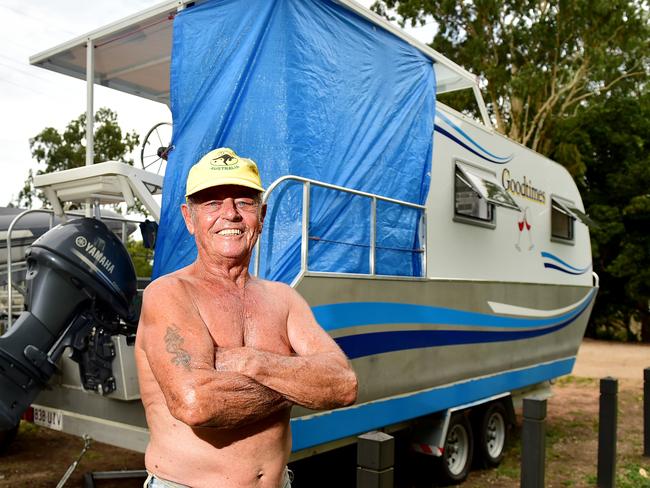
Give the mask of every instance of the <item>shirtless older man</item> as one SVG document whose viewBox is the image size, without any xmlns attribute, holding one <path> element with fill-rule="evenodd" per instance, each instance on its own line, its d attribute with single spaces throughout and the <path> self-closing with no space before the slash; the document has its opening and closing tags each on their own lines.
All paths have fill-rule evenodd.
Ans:
<svg viewBox="0 0 650 488">
<path fill-rule="evenodd" d="M 351 404 L 356 400 L 357 384 L 355 375 L 342 351 L 316 322 L 307 303 L 292 289 L 284 284 L 258 279 L 247 274 L 253 248 L 261 231 L 266 209 L 261 203 L 262 186 L 255 162 L 236 156 L 232 150 L 223 148 L 209 152 L 190 171 L 187 182 L 186 202 L 181 209 L 188 231 L 195 237 L 198 255 L 194 263 L 176 272 L 157 279 L 146 288 L 136 343 L 136 357 L 142 398 L 151 435 L 144 460 L 151 475 L 145 486 L 177 486 L 233 488 L 289 486 L 286 465 L 291 450 L 290 409 L 295 404 L 314 409 L 330 409 Z"/>
</svg>

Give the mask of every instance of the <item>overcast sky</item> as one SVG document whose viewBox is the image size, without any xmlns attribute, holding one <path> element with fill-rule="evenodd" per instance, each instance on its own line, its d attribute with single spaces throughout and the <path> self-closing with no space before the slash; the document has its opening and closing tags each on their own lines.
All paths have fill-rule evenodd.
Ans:
<svg viewBox="0 0 650 488">
<path fill-rule="evenodd" d="M 85 82 L 74 78 L 29 65 L 29 57 L 161 2 L 157 0 L 32 0 L 28 2 L 15 0 L 0 0 L 0 123 L 0 206 L 4 206 L 16 197 L 22 186 L 29 169 L 37 167 L 32 160 L 29 148 L 29 140 L 44 128 L 50 126 L 62 131 L 67 123 L 86 111 L 86 93 Z M 101 107 L 109 107 L 117 112 L 119 124 L 124 131 L 134 130 L 143 138 L 150 127 L 161 121 L 171 121 L 171 113 L 165 105 L 96 85 L 94 104 L 95 110 Z M 428 26 L 410 33 L 426 43 L 432 39 L 432 30 Z M 373 0 L 361 0 L 361 4 L 368 6 Z"/>
</svg>

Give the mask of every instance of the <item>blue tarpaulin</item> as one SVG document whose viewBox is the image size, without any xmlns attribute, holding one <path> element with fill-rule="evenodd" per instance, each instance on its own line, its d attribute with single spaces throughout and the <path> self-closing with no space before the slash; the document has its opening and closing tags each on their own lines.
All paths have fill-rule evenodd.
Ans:
<svg viewBox="0 0 650 488">
<path fill-rule="evenodd" d="M 163 205 L 154 263 L 154 277 L 169 273 L 192 262 L 197 254 L 193 239 L 186 230 L 179 208 L 184 199 L 185 181 L 190 167 L 205 153 L 216 147 L 230 147 L 241 156 L 257 160 L 265 187 L 281 176 L 292 174 L 423 205 L 428 193 L 435 105 L 435 82 L 432 61 L 407 43 L 330 0 L 214 0 L 183 10 L 174 20 L 171 72 L 171 106 L 174 126 L 173 145 L 164 180 Z M 370 199 L 313 187 L 309 223 L 309 269 L 319 271 L 367 273 L 369 269 L 370 227 Z M 302 189 L 299 183 L 283 183 L 272 194 L 261 243 L 261 276 L 289 283 L 299 273 L 302 206 Z M 391 275 L 420 275 L 420 259 L 418 234 L 419 211 L 381 202 L 377 206 L 376 273 Z"/>
</svg>

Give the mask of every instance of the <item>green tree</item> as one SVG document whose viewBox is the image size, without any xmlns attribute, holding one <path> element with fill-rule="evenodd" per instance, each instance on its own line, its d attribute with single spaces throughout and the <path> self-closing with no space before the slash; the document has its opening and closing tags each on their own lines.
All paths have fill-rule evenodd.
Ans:
<svg viewBox="0 0 650 488">
<path fill-rule="evenodd" d="M 601 96 L 626 79 L 645 77 L 648 71 L 650 47 L 650 28 L 648 22 L 648 3 L 643 0 L 509 0 L 377 0 L 373 6 L 375 11 L 402 24 L 414 25 L 435 22 L 439 30 L 430 45 L 457 63 L 479 75 L 488 110 L 499 131 L 535 150 L 553 158 L 567 167 L 573 175 L 582 175 L 585 170 L 581 155 L 574 145 L 556 143 L 557 122 L 574 116 L 581 106 L 592 99 Z M 467 104 L 472 94 L 459 92 L 442 100 L 457 108 L 472 110 Z"/>
<path fill-rule="evenodd" d="M 579 113 L 570 124 L 564 124 L 564 138 L 573 142 L 583 156 L 587 167 L 585 178 L 580 182 L 585 206 L 598 225 L 591 232 L 594 269 L 600 276 L 602 285 L 593 314 L 592 334 L 603 337 L 625 339 L 631 338 L 629 327 L 631 318 L 641 323 L 642 340 L 650 343 L 650 106 L 650 90 L 642 86 L 640 93 L 632 89 L 615 91 L 600 104 L 593 104 Z"/>
<path fill-rule="evenodd" d="M 127 249 L 132 260 L 136 271 L 136 276 L 141 277 L 150 277 L 152 272 L 153 262 L 153 250 L 145 248 L 142 241 L 137 241 L 133 239 L 129 239 L 127 243 Z"/>
<path fill-rule="evenodd" d="M 38 169 L 37 174 L 47 173 L 80 167 L 85 165 L 86 151 L 85 139 L 86 133 L 86 114 L 83 114 L 68 124 L 63 132 L 51 127 L 47 127 L 30 140 L 30 145 L 32 156 L 44 168 Z M 127 157 L 139 143 L 139 137 L 134 131 L 123 133 L 117 121 L 117 114 L 109 108 L 100 108 L 94 115 L 94 162 L 113 161 L 120 161 L 133 165 L 133 160 Z M 32 171 L 31 170 L 18 197 L 18 205 L 31 207 L 35 196 Z M 43 195 L 35 195 L 45 202 Z"/>
</svg>

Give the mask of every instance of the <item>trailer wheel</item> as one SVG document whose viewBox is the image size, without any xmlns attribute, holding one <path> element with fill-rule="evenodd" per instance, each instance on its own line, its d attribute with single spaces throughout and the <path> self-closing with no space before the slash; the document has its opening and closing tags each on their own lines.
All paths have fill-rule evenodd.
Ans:
<svg viewBox="0 0 650 488">
<path fill-rule="evenodd" d="M 467 477 L 471 468 L 473 453 L 473 439 L 472 430 L 466 415 L 461 412 L 457 412 L 451 417 L 444 446 L 443 454 L 439 461 L 441 481 L 447 484 L 457 484 L 463 482 Z"/>
<path fill-rule="evenodd" d="M 485 409 L 480 417 L 476 427 L 477 442 L 476 447 L 478 460 L 483 467 L 490 468 L 498 466 L 504 457 L 506 442 L 507 444 L 508 430 L 507 417 L 505 408 L 501 402 L 496 402 L 491 404 Z"/>
<path fill-rule="evenodd" d="M 4 453 L 7 449 L 16 436 L 19 428 L 19 424 L 14 427 L 7 430 L 0 430 L 0 455 Z"/>
</svg>

